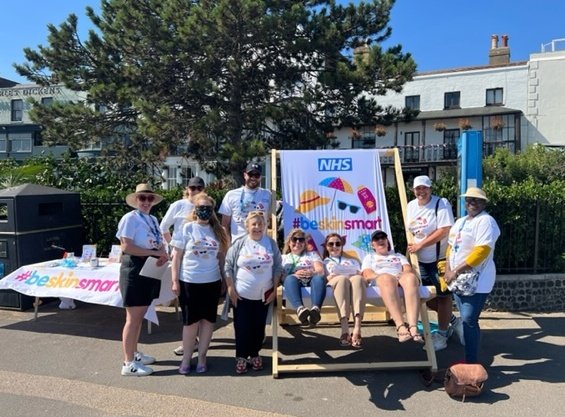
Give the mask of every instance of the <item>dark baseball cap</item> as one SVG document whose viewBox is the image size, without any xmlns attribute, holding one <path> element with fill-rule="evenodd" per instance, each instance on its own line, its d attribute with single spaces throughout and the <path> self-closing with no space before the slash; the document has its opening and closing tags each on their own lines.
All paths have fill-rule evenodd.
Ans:
<svg viewBox="0 0 565 417">
<path fill-rule="evenodd" d="M 262 167 L 256 162 L 249 162 L 247 165 L 245 172 L 248 173 L 253 172 L 251 171 L 256 171 L 260 174 L 262 174 Z"/>
<path fill-rule="evenodd" d="M 386 238 L 388 237 L 386 233 L 384 231 L 380 230 L 375 230 L 371 235 L 371 240 L 375 240 L 382 237 Z"/>
<path fill-rule="evenodd" d="M 197 176 L 190 178 L 190 180 L 188 182 L 188 186 L 191 187 L 205 187 L 205 183 L 203 179 L 201 177 Z"/>
</svg>

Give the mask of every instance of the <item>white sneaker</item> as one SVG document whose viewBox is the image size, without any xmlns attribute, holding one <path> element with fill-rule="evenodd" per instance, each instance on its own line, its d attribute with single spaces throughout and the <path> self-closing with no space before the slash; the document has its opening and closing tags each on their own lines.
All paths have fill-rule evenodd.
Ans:
<svg viewBox="0 0 565 417">
<path fill-rule="evenodd" d="M 439 351 L 445 349 L 447 346 L 447 336 L 443 336 L 443 335 L 437 332 L 435 332 L 431 334 L 431 336 L 433 347 L 435 351 Z"/>
<path fill-rule="evenodd" d="M 145 376 L 149 375 L 153 373 L 153 369 L 144 365 L 140 362 L 136 361 L 132 361 L 129 365 L 122 365 L 121 375 L 126 376 Z"/>
<path fill-rule="evenodd" d="M 148 355 L 145 355 L 141 352 L 135 352 L 134 355 L 134 362 L 137 362 L 142 364 L 145 365 L 153 364 L 156 360 L 156 358 Z"/>
<path fill-rule="evenodd" d="M 462 320 L 458 316 L 455 320 L 450 326 L 450 330 L 452 331 L 452 334 L 454 334 L 458 337 L 460 344 L 464 346 L 465 345 L 464 334 L 463 324 Z"/>
</svg>

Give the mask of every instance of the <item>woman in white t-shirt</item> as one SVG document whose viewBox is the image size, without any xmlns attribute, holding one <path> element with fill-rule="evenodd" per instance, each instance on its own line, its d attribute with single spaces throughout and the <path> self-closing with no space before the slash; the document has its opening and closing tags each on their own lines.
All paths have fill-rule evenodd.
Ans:
<svg viewBox="0 0 565 417">
<path fill-rule="evenodd" d="M 221 292 L 221 282 L 223 271 L 223 266 L 228 245 L 228 236 L 214 212 L 215 200 L 202 192 L 194 198 L 195 207 L 190 217 L 191 221 L 184 224 L 180 232 L 175 233 L 171 242 L 173 248 L 172 257 L 172 291 L 179 297 L 183 320 L 183 349 L 184 355 L 178 370 L 180 374 L 187 375 L 190 371 L 190 364 L 195 345 L 196 335 L 199 339 L 196 373 L 203 373 L 207 371 L 207 353 L 216 321 L 218 300 Z"/>
<path fill-rule="evenodd" d="M 478 357 L 480 338 L 479 317 L 487 298 L 495 283 L 496 271 L 494 260 L 495 243 L 500 235 L 500 230 L 495 220 L 485 210 L 488 200 L 484 191 L 480 188 L 470 187 L 461 197 L 465 197 L 465 207 L 467 215 L 457 220 L 449 232 L 446 268 L 444 279 L 449 285 L 460 273 L 473 271 L 479 273 L 478 285 L 475 294 L 468 296 L 460 295 L 455 291 L 454 296 L 463 324 L 463 332 L 465 344 L 465 363 L 478 363 Z"/>
<path fill-rule="evenodd" d="M 360 347 L 362 343 L 361 330 L 361 324 L 365 308 L 367 283 L 360 274 L 361 266 L 358 260 L 349 256 L 343 252 L 344 241 L 340 235 L 336 233 L 330 233 L 325 237 L 323 257 L 327 273 L 327 277 L 328 285 L 332 287 L 338 315 L 340 319 L 341 333 L 340 342 L 341 346 L 347 346 Z M 352 334 L 349 331 L 349 317 L 353 312 L 354 325 Z"/>
<path fill-rule="evenodd" d="M 325 269 L 322 260 L 317 252 L 307 250 L 307 245 L 309 237 L 302 229 L 293 229 L 286 238 L 283 250 L 283 263 L 284 275 L 283 284 L 286 298 L 294 308 L 296 308 L 298 318 L 303 325 L 311 324 L 315 325 L 320 321 L 321 317 L 320 309 L 326 296 L 326 287 L 327 281 L 325 275 Z M 309 309 L 304 306 L 301 291 L 302 287 L 307 287 L 311 287 L 311 299 L 312 307 Z"/>
<path fill-rule="evenodd" d="M 135 209 L 123 216 L 119 222 L 116 237 L 120 240 L 122 252 L 120 271 L 120 289 L 124 306 L 126 310 L 126 322 L 122 333 L 124 358 L 121 374 L 125 376 L 143 376 L 151 374 L 153 370 L 145 365 L 155 362 L 155 358 L 144 354 L 138 351 L 137 345 L 144 316 L 153 299 L 158 298 L 160 291 L 160 280 L 140 275 L 140 271 L 149 256 L 158 258 L 157 264 L 161 265 L 168 261 L 166 246 L 156 218 L 149 214 L 152 207 L 162 201 L 163 197 L 153 192 L 152 188 L 147 184 L 137 184 L 135 192 L 126 196 L 126 203 Z"/>
<path fill-rule="evenodd" d="M 395 323 L 398 339 L 401 343 L 411 340 L 421 343 L 425 342 L 417 329 L 420 299 L 419 288 L 420 283 L 410 264 L 405 256 L 391 251 L 391 246 L 386 233 L 380 229 L 371 234 L 371 245 L 375 253 L 367 255 L 364 259 L 362 265 L 362 275 L 366 280 L 375 281 L 385 305 Z M 406 323 L 403 318 L 403 306 L 398 290 L 398 286 L 402 287 L 405 302 L 404 309 L 406 313 Z"/>
<path fill-rule="evenodd" d="M 247 372 L 249 366 L 256 371 L 263 369 L 262 359 L 259 354 L 265 335 L 265 327 L 268 313 L 272 302 L 275 298 L 275 292 L 280 282 L 281 270 L 281 257 L 280 252 L 275 241 L 265 234 L 266 224 L 263 211 L 250 211 L 247 216 L 245 222 L 247 233 L 233 241 L 226 256 L 225 271 L 228 296 L 226 300 L 226 312 L 230 303 L 234 307 L 233 316 L 236 350 L 236 374 L 242 374 Z"/>
</svg>

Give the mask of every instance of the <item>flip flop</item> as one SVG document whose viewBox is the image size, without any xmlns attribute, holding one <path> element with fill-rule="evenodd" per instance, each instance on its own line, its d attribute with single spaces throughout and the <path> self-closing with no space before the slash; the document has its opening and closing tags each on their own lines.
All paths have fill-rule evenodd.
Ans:
<svg viewBox="0 0 565 417">
<path fill-rule="evenodd" d="M 351 345 L 351 339 L 349 334 L 347 333 L 343 333 L 340 338 L 340 346 L 346 347 Z"/>
<path fill-rule="evenodd" d="M 409 340 L 412 340 L 413 338 L 406 323 L 404 323 L 396 327 L 398 342 L 403 343 Z M 401 329 L 405 329 L 402 332 Z"/>
<path fill-rule="evenodd" d="M 358 348 L 361 347 L 362 343 L 362 339 L 361 334 L 357 333 L 352 333 L 351 338 L 351 343 L 352 347 Z"/>
</svg>

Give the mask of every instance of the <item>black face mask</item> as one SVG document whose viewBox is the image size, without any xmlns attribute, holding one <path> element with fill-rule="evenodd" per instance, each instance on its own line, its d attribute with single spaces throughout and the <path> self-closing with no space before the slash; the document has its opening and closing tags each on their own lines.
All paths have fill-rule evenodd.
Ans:
<svg viewBox="0 0 565 417">
<path fill-rule="evenodd" d="M 210 219 L 212 215 L 213 212 L 212 207 L 208 206 L 199 206 L 195 208 L 195 213 L 198 218 L 198 219 L 206 221 Z"/>
</svg>

